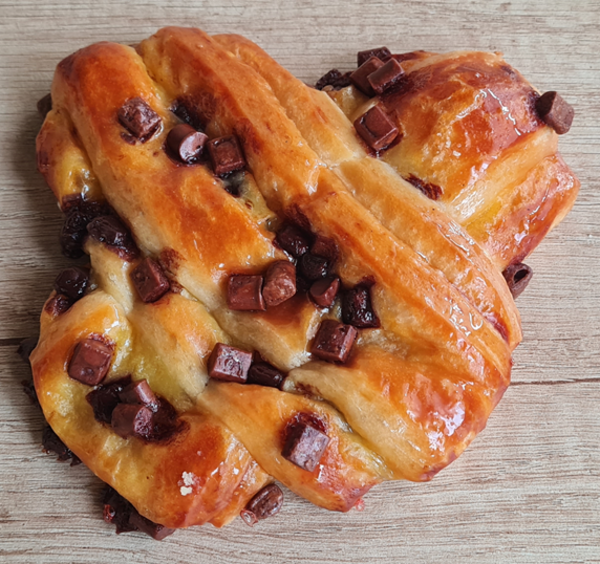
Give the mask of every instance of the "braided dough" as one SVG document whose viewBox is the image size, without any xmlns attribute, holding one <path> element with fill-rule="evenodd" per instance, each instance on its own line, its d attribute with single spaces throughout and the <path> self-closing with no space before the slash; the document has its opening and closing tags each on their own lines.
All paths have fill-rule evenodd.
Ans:
<svg viewBox="0 0 600 564">
<path fill-rule="evenodd" d="M 36 388 L 46 419 L 65 444 L 97 475 L 128 499 L 143 516 L 171 528 L 210 523 L 220 527 L 233 519 L 253 495 L 275 479 L 318 506 L 347 512 L 373 485 L 389 479 L 428 480 L 458 456 L 481 430 L 510 382 L 511 353 L 521 340 L 519 315 L 501 270 L 523 259 L 570 209 L 580 185 L 557 153 L 557 134 L 536 116 L 531 104 L 532 87 L 497 54 L 466 52 L 439 55 L 417 51 L 401 62 L 413 86 L 403 94 L 368 98 L 352 86 L 329 93 L 313 89 L 298 81 L 253 43 L 239 36 L 209 36 L 197 29 L 165 28 L 134 48 L 102 42 L 78 51 L 59 63 L 52 87 L 53 106 L 36 141 L 40 169 L 62 206 L 71 196 L 107 201 L 130 230 L 141 254 L 158 260 L 176 288 L 153 303 L 142 303 L 132 284 L 131 273 L 142 258 L 123 257 L 89 237 L 85 245 L 92 267 L 92 289 L 64 313 L 47 306 L 41 316 L 41 339 L 31 358 Z M 291 215 L 307 220 L 315 233 L 335 240 L 339 249 L 336 271 L 346 286 L 372 280 L 372 304 L 381 327 L 361 331 L 346 365 L 312 359 L 309 346 L 322 320 L 340 315 L 338 305 L 322 310 L 300 295 L 264 312 L 233 311 L 226 304 L 227 279 L 233 273 L 258 273 L 287 255 L 273 243 L 276 222 Z M 166 442 L 150 442 L 118 436 L 110 426 L 97 421 L 85 396 L 91 389 L 66 373 L 77 342 L 97 334 L 115 348 L 106 383 L 131 373 L 133 380 L 146 379 L 153 391 L 173 404 L 186 428 Z M 207 166 L 176 163 L 164 150 L 168 131 L 181 121 L 169 109 L 182 98 L 202 117 L 208 138 L 235 134 L 248 164 L 240 197 L 233 197 Z M 282 389 L 209 380 L 206 364 L 216 343 L 228 343 L 259 354 L 288 375 Z M 314 472 L 299 467 L 282 455 L 285 426 L 301 413 L 317 419 L 330 440 Z M 401 142 L 374 158 L 351 124 L 378 100 L 402 132 Z M 117 114 L 127 100 L 142 98 L 161 118 L 159 127 L 146 142 L 126 143 Z M 411 176 L 438 187 L 442 194 L 435 202 L 407 181 Z"/>
</svg>

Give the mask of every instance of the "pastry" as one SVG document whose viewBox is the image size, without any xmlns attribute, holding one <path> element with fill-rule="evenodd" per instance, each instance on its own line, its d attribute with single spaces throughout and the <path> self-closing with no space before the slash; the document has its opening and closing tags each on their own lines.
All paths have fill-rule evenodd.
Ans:
<svg viewBox="0 0 600 564">
<path fill-rule="evenodd" d="M 134 47 L 101 42 L 70 55 L 58 65 L 52 86 L 52 104 L 37 140 L 38 166 L 66 215 L 60 241 L 67 256 L 89 255 L 90 266 L 71 267 L 59 275 L 42 313 L 40 341 L 30 357 L 37 394 L 48 423 L 67 448 L 112 488 L 107 496 L 105 517 L 123 530 L 142 529 L 161 539 L 170 529 L 207 523 L 222 526 L 241 514 L 249 525 L 278 512 L 284 497 L 275 480 L 318 506 L 348 512 L 377 483 L 391 479 L 428 480 L 457 457 L 480 431 L 510 382 L 511 353 L 521 340 L 520 319 L 512 296 L 523 290 L 532 272 L 521 262 L 573 205 L 580 184 L 557 152 L 557 136 L 569 128 L 573 110 L 556 92 L 540 96 L 499 54 L 464 52 L 442 55 L 423 52 L 394 55 L 384 48 L 359 53 L 358 68 L 351 73 L 329 72 L 314 89 L 296 79 L 253 43 L 239 36 L 209 36 L 197 29 L 166 28 Z"/>
</svg>

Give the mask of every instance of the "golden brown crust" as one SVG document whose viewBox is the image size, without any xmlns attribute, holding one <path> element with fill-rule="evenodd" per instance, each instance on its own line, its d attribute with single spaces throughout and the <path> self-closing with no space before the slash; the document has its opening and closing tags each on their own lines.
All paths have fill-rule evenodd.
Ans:
<svg viewBox="0 0 600 564">
<path fill-rule="evenodd" d="M 569 209 L 579 184 L 556 153 L 556 136 L 538 121 L 523 103 L 533 90 L 495 55 L 465 53 L 443 56 L 419 52 L 404 64 L 417 85 L 402 100 L 387 96 L 383 101 L 405 132 L 402 142 L 378 159 L 368 155 L 347 117 L 372 104 L 351 87 L 334 96 L 339 103 L 296 80 L 255 45 L 239 36 L 210 37 L 196 29 L 165 28 L 134 49 L 110 43 L 95 44 L 72 55 L 59 64 L 52 89 L 54 105 L 37 139 L 39 167 L 59 200 L 70 194 L 106 199 L 132 232 L 141 253 L 161 263 L 175 288 L 152 304 L 141 302 L 129 276 L 142 258 L 126 260 L 90 238 L 84 247 L 91 257 L 93 289 L 63 314 L 43 312 L 41 341 L 32 357 L 35 383 L 45 415 L 57 434 L 95 473 L 129 499 L 145 517 L 174 528 L 210 522 L 220 527 L 230 521 L 254 494 L 274 478 L 319 506 L 347 512 L 371 486 L 385 479 L 427 480 L 458 456 L 482 428 L 510 381 L 511 353 L 521 340 L 519 315 L 498 267 L 525 256 Z M 261 313 L 228 309 L 225 285 L 230 274 L 257 274 L 285 255 L 273 242 L 272 228 L 287 216 L 309 222 L 314 232 L 334 240 L 340 252 L 335 271 L 347 286 L 372 281 L 371 298 L 382 327 L 362 330 L 347 365 L 311 361 L 310 344 L 322 319 L 339 315 L 339 306 L 323 311 L 301 295 Z M 175 406 L 186 429 L 164 444 L 118 437 L 107 424 L 97 422 L 85 397 L 90 388 L 68 377 L 67 368 L 76 342 L 92 334 L 110 341 L 116 352 L 107 381 L 129 374 L 147 379 L 152 389 Z M 209 137 L 236 134 L 248 163 L 242 195 L 234 198 L 206 165 L 183 166 L 164 151 L 167 133 L 179 120 L 168 109 L 182 98 L 200 118 Z M 514 135 L 491 102 L 482 103 L 460 130 L 474 144 L 459 162 L 427 157 L 436 141 L 417 137 L 412 107 L 422 102 L 431 116 L 429 134 L 435 136 L 446 119 L 457 124 L 456 114 L 473 106 L 487 79 L 500 94 L 522 135 Z M 217 341 L 260 352 L 266 360 L 289 373 L 283 391 L 267 387 L 208 381 L 207 360 Z M 331 439 L 316 469 L 309 473 L 282 456 L 290 423 L 305 416 L 319 423 Z M 127 142 L 116 114 L 125 102 L 140 96 L 161 118 L 160 128 L 145 142 Z M 402 178 L 410 173 L 427 182 L 441 182 L 442 198 L 434 203 Z M 519 169 L 511 184 L 494 181 L 508 165 Z M 75 173 L 90 179 L 88 188 L 69 182 Z M 465 176 L 474 167 L 481 174 Z M 490 133 L 499 137 L 486 145 Z"/>
</svg>

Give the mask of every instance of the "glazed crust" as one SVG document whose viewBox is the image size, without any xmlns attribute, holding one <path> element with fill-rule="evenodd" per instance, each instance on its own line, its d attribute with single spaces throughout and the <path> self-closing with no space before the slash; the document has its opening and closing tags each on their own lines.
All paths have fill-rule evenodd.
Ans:
<svg viewBox="0 0 600 564">
<path fill-rule="evenodd" d="M 165 28 L 136 48 L 103 42 L 81 50 L 59 63 L 52 87 L 53 105 L 37 140 L 39 167 L 59 201 L 72 194 L 105 199 L 129 228 L 142 254 L 161 262 L 175 288 L 153 304 L 140 302 L 129 276 L 141 259 L 127 260 L 90 238 L 85 245 L 92 262 L 93 289 L 62 315 L 44 310 L 40 343 L 31 357 L 35 383 L 46 418 L 62 440 L 95 473 L 131 501 L 143 516 L 172 528 L 211 522 L 219 527 L 230 521 L 255 493 L 274 478 L 312 502 L 328 509 L 347 511 L 375 484 L 386 479 L 428 480 L 460 454 L 484 425 L 509 383 L 512 351 L 522 339 L 518 312 L 501 273 L 502 266 L 526 254 L 571 205 L 578 184 L 555 151 L 555 136 L 520 107 L 531 89 L 516 72 L 504 87 L 521 110 L 527 146 L 502 133 L 494 146 L 482 146 L 480 159 L 528 161 L 517 187 L 484 185 L 485 174 L 461 184 L 457 180 L 474 161 L 450 165 L 426 159 L 428 138 L 415 141 L 404 105 L 391 98 L 384 100 L 403 129 L 404 139 L 379 159 L 368 154 L 347 117 L 367 101 L 351 89 L 332 98 L 297 81 L 254 44 L 238 36 L 210 37 L 196 29 Z M 287 216 L 309 223 L 314 232 L 334 240 L 340 251 L 335 271 L 348 287 L 369 279 L 372 302 L 382 327 L 362 331 L 345 366 L 315 361 L 308 351 L 321 320 L 338 315 L 337 307 L 322 310 L 300 295 L 264 312 L 233 311 L 227 307 L 226 282 L 231 274 L 257 274 L 286 255 L 275 243 L 272 228 Z M 76 343 L 92 333 L 110 342 L 116 350 L 107 381 L 126 375 L 145 380 L 177 409 L 185 429 L 167 442 L 151 443 L 138 438 L 123 439 L 95 418 L 85 396 L 90 388 L 68 377 L 67 368 Z M 181 99 L 200 117 L 209 138 L 235 134 L 248 163 L 240 197 L 233 197 L 206 165 L 184 166 L 164 152 L 166 136 L 179 119 L 168 109 Z M 282 390 L 208 380 L 207 359 L 218 341 L 255 351 L 288 374 Z M 330 440 L 317 468 L 309 473 L 282 456 L 288 424 L 302 415 L 318 421 Z M 145 143 L 127 143 L 116 115 L 125 102 L 140 96 L 161 118 L 161 127 Z M 437 64 L 444 81 L 463 80 L 465 60 L 496 69 L 498 56 L 466 53 L 443 57 L 419 52 L 409 61 L 415 71 Z M 403 178 L 408 170 L 428 182 L 443 182 L 441 200 L 433 202 Z M 462 214 L 459 202 L 480 190 L 489 202 Z M 441 99 L 432 108 L 449 117 L 463 107 Z M 529 231 L 522 246 L 508 243 L 518 226 Z M 533 165 L 530 146 L 537 143 L 540 158 Z M 530 211 L 542 199 L 544 211 Z"/>
</svg>

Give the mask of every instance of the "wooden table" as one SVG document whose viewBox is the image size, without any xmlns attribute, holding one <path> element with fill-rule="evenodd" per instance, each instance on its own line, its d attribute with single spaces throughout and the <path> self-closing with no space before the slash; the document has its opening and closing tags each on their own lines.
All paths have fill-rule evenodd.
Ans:
<svg viewBox="0 0 600 564">
<path fill-rule="evenodd" d="M 470 0 L 383 2 L 339 0 L 283 2 L 237 0 L 152 2 L 137 0 L 58 1 L 0 0 L 0 544 L 1 563 L 53 562 L 226 563 L 256 562 L 433 563 L 437 562 L 552 563 L 600 562 L 600 189 L 600 5 L 598 0 L 526 0 L 522 2 Z M 419 49 L 447 51 L 460 48 L 504 51 L 506 59 L 542 90 L 558 89 L 576 107 L 577 117 L 571 133 L 560 140 L 563 155 L 582 180 L 582 191 L 573 211 L 529 259 L 536 276 L 519 302 L 525 337 L 515 356 L 513 383 L 482 434 L 460 459 L 429 484 L 391 483 L 376 488 L 367 496 L 365 511 L 332 515 L 288 493 L 283 514 L 251 530 L 239 520 L 221 531 L 209 526 L 179 532 L 160 544 L 140 534 L 118 535 L 101 521 L 100 482 L 84 467 L 57 463 L 40 451 L 41 417 L 22 392 L 20 383 L 28 371 L 14 351 L 20 339 L 35 334 L 39 312 L 58 270 L 67 263 L 57 244 L 62 217 L 35 166 L 34 142 L 40 123 L 34 103 L 48 91 L 55 64 L 73 50 L 98 40 L 135 43 L 165 24 L 196 25 L 210 32 L 240 32 L 253 39 L 299 77 L 311 83 L 331 67 L 352 68 L 357 49 L 385 44 L 397 52 Z"/>
</svg>

